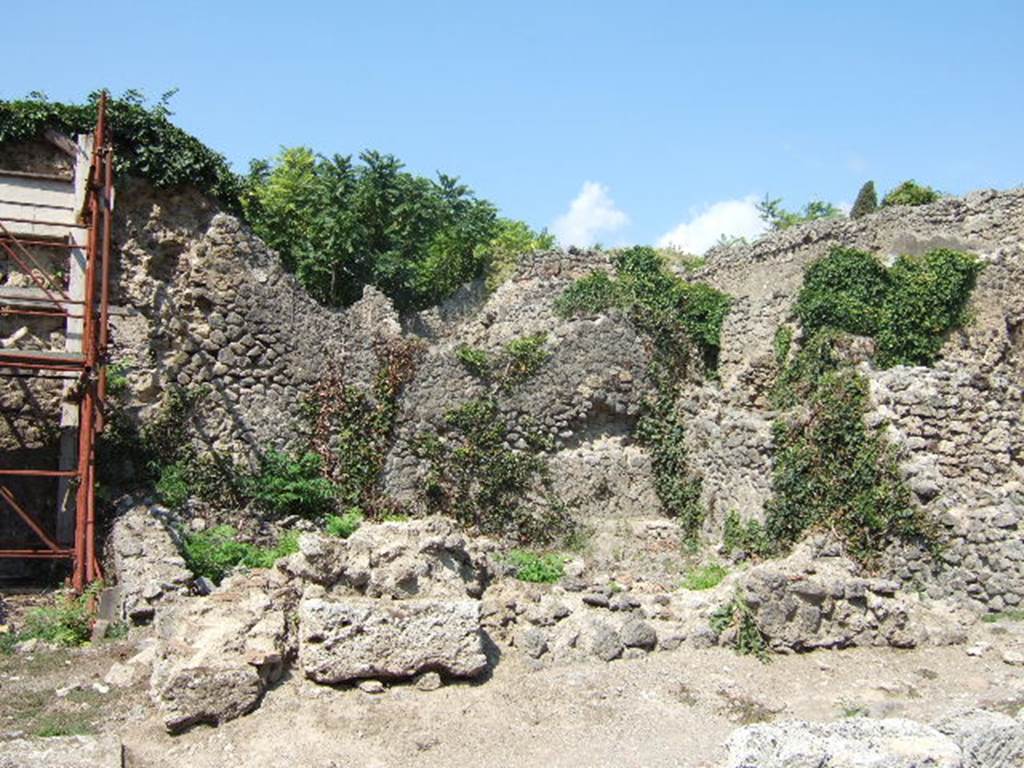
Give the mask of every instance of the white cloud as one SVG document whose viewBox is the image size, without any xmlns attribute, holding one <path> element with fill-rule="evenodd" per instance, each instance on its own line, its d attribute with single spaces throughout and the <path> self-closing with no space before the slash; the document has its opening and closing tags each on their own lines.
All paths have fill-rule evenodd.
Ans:
<svg viewBox="0 0 1024 768">
<path fill-rule="evenodd" d="M 625 227 L 630 221 L 626 213 L 619 209 L 611 198 L 607 187 L 597 182 L 585 181 L 580 192 L 570 205 L 568 211 L 557 218 L 551 226 L 551 231 L 563 246 L 589 246 L 597 242 L 599 235 L 611 235 Z"/>
<path fill-rule="evenodd" d="M 752 239 L 764 232 L 766 227 L 757 210 L 758 197 L 749 196 L 741 199 L 721 201 L 712 204 L 701 210 L 692 210 L 689 220 L 681 223 L 659 239 L 657 243 L 659 247 L 674 247 L 693 254 L 702 254 L 717 242 L 722 235 Z"/>
</svg>

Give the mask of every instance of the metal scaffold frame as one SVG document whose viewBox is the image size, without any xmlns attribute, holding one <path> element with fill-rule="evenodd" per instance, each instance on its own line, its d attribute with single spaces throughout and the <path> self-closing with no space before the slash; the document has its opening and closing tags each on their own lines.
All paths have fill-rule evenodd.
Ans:
<svg viewBox="0 0 1024 768">
<path fill-rule="evenodd" d="M 0 317 L 65 318 L 66 350 L 19 349 L 11 345 L 0 349 L 0 379 L 63 379 L 64 393 L 60 415 L 39 414 L 40 421 L 60 418 L 62 457 L 57 469 L 26 467 L 0 469 L 0 506 L 20 519 L 40 543 L 35 546 L 11 546 L 0 541 L 0 558 L 69 560 L 72 566 L 71 585 L 78 592 L 102 575 L 96 548 L 96 440 L 103 428 L 103 407 L 106 397 L 109 299 L 113 202 L 113 152 L 106 121 L 107 95 L 100 96 L 95 134 L 80 138 L 77 145 L 62 137 L 62 145 L 76 156 L 74 187 L 81 192 L 71 208 L 55 208 L 39 193 L 57 177 L 8 171 L 0 172 L 7 178 L 23 177 L 28 201 L 36 183 L 42 204 L 0 201 L 0 257 L 31 282 L 30 297 L 13 300 L 0 295 Z M 61 485 L 50 514 L 32 514 L 9 487 L 9 478 L 57 482 Z M 31 249 L 67 249 L 70 264 L 68 285 L 44 268 Z M 60 541 L 58 519 L 63 511 L 70 516 L 72 493 L 74 524 L 70 540 Z"/>
</svg>

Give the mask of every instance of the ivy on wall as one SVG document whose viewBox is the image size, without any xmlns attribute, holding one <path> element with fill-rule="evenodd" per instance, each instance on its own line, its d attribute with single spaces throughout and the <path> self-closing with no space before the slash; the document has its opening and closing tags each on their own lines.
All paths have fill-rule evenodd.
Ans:
<svg viewBox="0 0 1024 768">
<path fill-rule="evenodd" d="M 893 541 L 918 541 L 935 552 L 940 545 L 937 527 L 914 503 L 899 471 L 896 451 L 878 428 L 869 428 L 863 419 L 869 407 L 867 379 L 852 366 L 858 336 L 874 340 L 874 360 L 880 366 L 933 364 L 947 336 L 968 319 L 966 308 L 982 263 L 970 255 L 940 248 L 919 256 L 902 256 L 888 269 L 872 254 L 839 247 L 807 268 L 793 312 L 804 333 L 799 349 L 792 350 L 793 330 L 785 325 L 776 333 L 775 348 L 778 370 L 772 400 L 783 411 L 774 424 L 773 494 L 765 509 L 765 522 L 741 522 L 737 515 L 726 519 L 724 546 L 763 555 L 780 553 L 812 529 L 834 531 L 853 558 L 869 564 Z"/>
<path fill-rule="evenodd" d="M 647 247 L 635 247 L 618 252 L 613 259 L 615 277 L 598 270 L 572 283 L 556 301 L 556 311 L 565 319 L 616 310 L 624 312 L 633 324 L 650 340 L 653 356 L 649 372 L 656 385 L 656 395 L 645 403 L 637 429 L 637 437 L 649 450 L 652 456 L 656 492 L 667 514 L 676 519 L 689 540 L 696 540 L 707 511 L 701 501 L 701 479 L 688 467 L 684 419 L 676 406 L 685 377 L 695 369 L 714 377 L 717 365 L 722 325 L 731 303 L 729 296 L 705 284 L 688 282 L 670 273 L 657 250 Z"/>
</svg>

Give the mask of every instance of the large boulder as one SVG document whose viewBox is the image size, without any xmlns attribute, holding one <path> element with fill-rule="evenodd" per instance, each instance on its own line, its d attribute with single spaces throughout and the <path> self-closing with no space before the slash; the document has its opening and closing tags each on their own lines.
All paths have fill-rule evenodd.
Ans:
<svg viewBox="0 0 1024 768">
<path fill-rule="evenodd" d="M 284 575 L 276 571 L 255 571 L 234 576 L 208 597 L 192 599 L 160 613 L 157 620 L 157 643 L 151 683 L 151 695 L 158 704 L 165 725 L 170 732 L 178 732 L 198 723 L 220 723 L 246 714 L 258 706 L 267 687 L 282 675 L 288 658 L 294 654 L 294 639 L 289 618 L 297 598 Z"/>
<path fill-rule="evenodd" d="M 1024 723 L 1001 713 L 979 710 L 968 710 L 948 715 L 933 725 L 937 730 L 949 736 L 960 745 L 963 754 L 964 768 L 1019 768 L 1024 765 Z"/>
<path fill-rule="evenodd" d="M 806 650 L 863 646 L 915 647 L 919 645 L 942 645 L 963 642 L 972 617 L 940 600 L 925 601 L 902 591 L 899 582 L 863 575 L 861 569 L 850 559 L 828 552 L 827 539 L 804 541 L 789 557 L 757 565 L 739 579 L 741 596 L 772 650 Z"/>
<path fill-rule="evenodd" d="M 933 728 L 904 719 L 885 719 L 854 718 L 830 723 L 795 721 L 747 726 L 734 732 L 727 743 L 729 755 L 724 768 L 882 768 L 961 768 L 965 766 L 960 748 L 954 740 Z"/>
<path fill-rule="evenodd" d="M 409 521 L 363 525 L 346 540 L 318 533 L 300 536 L 300 551 L 281 566 L 295 577 L 324 586 L 336 594 L 399 599 L 435 597 L 480 597 L 489 579 L 485 553 L 478 544 L 472 542 L 449 520 L 436 517 Z"/>
<path fill-rule="evenodd" d="M 334 684 L 365 678 L 399 679 L 410 678 L 423 672 L 432 671 L 460 677 L 473 677 L 486 670 L 488 662 L 484 652 L 480 627 L 480 603 L 475 600 L 407 600 L 395 601 L 354 598 L 339 600 L 314 598 L 302 600 L 299 611 L 300 640 L 299 661 L 306 676 L 318 683 Z"/>
<path fill-rule="evenodd" d="M 115 521 L 109 540 L 120 600 L 120 618 L 136 623 L 147 623 L 153 619 L 157 606 L 188 592 L 192 576 L 181 555 L 168 520 L 168 511 L 160 506 L 134 505 L 125 510 Z"/>
</svg>

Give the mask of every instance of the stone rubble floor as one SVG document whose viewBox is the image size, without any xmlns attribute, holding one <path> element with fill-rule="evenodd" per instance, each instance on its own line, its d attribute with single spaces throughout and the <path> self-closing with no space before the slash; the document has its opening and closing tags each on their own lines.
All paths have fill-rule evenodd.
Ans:
<svg viewBox="0 0 1024 768">
<path fill-rule="evenodd" d="M 508 650 L 485 682 L 449 684 L 435 691 L 422 691 L 410 684 L 387 685 L 382 693 L 318 686 L 292 673 L 268 693 L 259 711 L 216 728 L 200 727 L 180 736 L 168 736 L 148 701 L 145 669 L 122 687 L 103 683 L 115 662 L 124 665 L 147 641 L 147 631 L 136 629 L 128 639 L 75 650 L 46 650 L 0 657 L 0 740 L 16 738 L 53 720 L 55 713 L 74 714 L 67 722 L 88 724 L 87 729 L 116 734 L 126 746 L 126 766 L 243 766 L 339 768 L 343 766 L 545 766 L 613 766 L 617 767 L 716 766 L 725 758 L 724 741 L 740 725 L 786 719 L 833 720 L 851 716 L 906 717 L 926 723 L 963 708 L 978 707 L 1015 715 L 1024 705 L 1024 667 L 1012 663 L 1024 648 L 1024 622 L 976 624 L 966 645 L 905 650 L 856 649 L 774 657 L 768 665 L 721 648 L 679 650 L 608 663 L 595 661 L 539 666 Z"/>
</svg>

